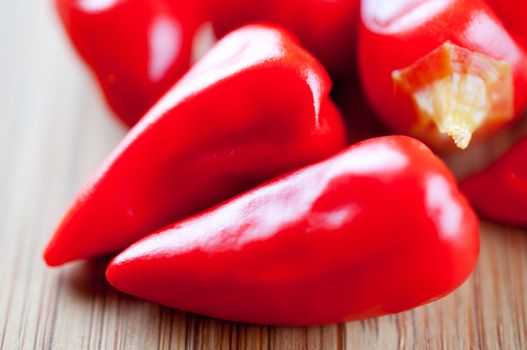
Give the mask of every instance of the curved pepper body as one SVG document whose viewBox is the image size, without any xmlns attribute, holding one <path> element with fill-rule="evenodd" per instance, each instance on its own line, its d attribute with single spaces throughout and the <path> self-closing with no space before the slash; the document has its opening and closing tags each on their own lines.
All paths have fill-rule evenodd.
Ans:
<svg viewBox="0 0 527 350">
<path fill-rule="evenodd" d="M 60 16 L 71 41 L 80 55 L 94 73 L 109 104 L 119 118 L 129 126 L 133 126 L 144 114 L 189 68 L 193 42 L 196 31 L 204 21 L 204 16 L 198 8 L 195 1 L 175 0 L 126 0 L 122 1 L 68 0 L 55 0 Z"/>
<path fill-rule="evenodd" d="M 500 17 L 507 28 L 517 36 L 524 46 L 527 45 L 527 28 L 525 16 L 527 12 L 527 2 L 520 0 L 486 0 L 493 9 Z"/>
<path fill-rule="evenodd" d="M 77 197 L 46 249 L 45 258 L 49 265 L 58 265 L 71 260 L 96 256 L 122 249 L 145 235 L 186 216 L 207 208 L 233 195 L 284 172 L 326 157 L 341 149 L 345 143 L 345 132 L 339 112 L 329 99 L 330 80 L 323 68 L 313 57 L 301 48 L 283 31 L 265 26 L 248 26 L 233 32 L 222 40 L 175 85 L 130 132 Z"/>
<path fill-rule="evenodd" d="M 473 134 L 477 137 L 482 137 L 495 131 L 518 117 L 524 111 L 527 101 L 527 56 L 489 7 L 482 0 L 448 0 L 442 1 L 408 0 L 399 1 L 383 0 L 363 0 L 359 38 L 359 62 L 362 84 L 369 101 L 380 117 L 394 130 L 401 133 L 410 134 L 438 148 L 450 147 L 452 143 L 446 135 L 451 136 L 459 147 L 466 148 Z"/>
<path fill-rule="evenodd" d="M 216 33 L 220 37 L 246 23 L 257 21 L 266 21 L 280 24 L 295 34 L 304 47 L 316 56 L 331 73 L 340 73 L 354 70 L 354 61 L 359 12 L 359 0 L 337 0 L 331 1 L 309 0 L 204 0 Z"/>
<path fill-rule="evenodd" d="M 483 216 L 496 221 L 523 227 L 527 227 L 527 138 L 524 138 L 516 144 L 501 158 L 484 171 L 464 179 L 461 184 L 461 188 L 471 201 L 475 207 Z"/>
<path fill-rule="evenodd" d="M 327 160 L 281 177 L 210 210 L 173 225 L 136 243 L 114 258 L 107 270 L 107 281 L 123 292 L 183 310 L 229 320 L 261 324 L 288 325 L 314 325 L 366 318 L 403 311 L 440 298 L 458 287 L 473 270 L 479 252 L 478 219 L 457 188 L 456 181 L 442 162 L 420 142 L 404 136 L 392 136 L 363 141 Z"/>
</svg>

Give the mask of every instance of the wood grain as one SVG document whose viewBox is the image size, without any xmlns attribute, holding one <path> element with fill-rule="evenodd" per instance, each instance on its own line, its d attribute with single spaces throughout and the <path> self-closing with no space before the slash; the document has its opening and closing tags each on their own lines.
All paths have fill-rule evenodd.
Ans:
<svg viewBox="0 0 527 350">
<path fill-rule="evenodd" d="M 48 1 L 36 0 L 21 0 L 0 2 L 0 349 L 394 349 L 527 349 L 527 233 L 522 231 L 486 223 L 482 224 L 482 244 L 481 257 L 474 275 L 456 292 L 437 302 L 406 313 L 347 324 L 307 328 L 260 327 L 226 322 L 183 313 L 119 294 L 106 284 L 103 277 L 105 261 L 77 263 L 57 270 L 48 269 L 40 258 L 43 246 L 76 190 L 123 135 L 124 131 L 109 115 L 92 81 L 66 43 Z M 481 159 L 490 152 L 480 152 Z"/>
</svg>

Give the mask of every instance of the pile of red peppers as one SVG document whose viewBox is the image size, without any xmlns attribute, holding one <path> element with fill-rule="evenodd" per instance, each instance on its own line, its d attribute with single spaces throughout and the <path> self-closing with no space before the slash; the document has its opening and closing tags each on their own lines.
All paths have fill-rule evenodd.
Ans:
<svg viewBox="0 0 527 350">
<path fill-rule="evenodd" d="M 479 221 L 474 209 L 487 219 L 527 228 L 527 136 L 489 167 L 458 181 L 436 153 L 461 152 L 475 143 L 483 143 L 504 128 L 513 127 L 527 107 L 527 27 L 522 23 L 526 5 L 516 1 L 472 0 L 333 0 L 196 0 L 56 0 L 57 10 L 74 47 L 95 76 L 111 109 L 131 129 L 75 198 L 45 250 L 44 259 L 51 266 L 114 253 L 105 275 L 109 283 L 122 292 L 179 309 L 223 319 L 259 324 L 299 326 L 343 322 L 404 311 L 438 299 L 459 287 L 473 271 L 479 254 Z M 194 63 L 193 53 L 207 27 L 218 37 L 216 44 Z"/>
</svg>

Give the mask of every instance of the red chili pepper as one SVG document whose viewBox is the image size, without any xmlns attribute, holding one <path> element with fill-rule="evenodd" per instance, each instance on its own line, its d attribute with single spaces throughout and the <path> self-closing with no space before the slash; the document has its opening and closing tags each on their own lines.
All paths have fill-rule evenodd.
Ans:
<svg viewBox="0 0 527 350">
<path fill-rule="evenodd" d="M 525 0 L 486 0 L 503 21 L 506 27 L 517 36 L 518 39 L 523 43 L 524 47 L 527 45 L 527 27 L 526 23 L 527 3 Z"/>
<path fill-rule="evenodd" d="M 110 263 L 106 275 L 109 282 L 123 292 L 183 310 L 225 319 L 259 324 L 296 325 L 313 325 L 365 318 L 403 311 L 437 299 L 455 289 L 469 276 L 475 265 L 479 250 L 478 219 L 458 189 L 455 180 L 443 162 L 421 143 L 405 136 L 391 136 L 361 142 L 328 160 L 275 180 L 204 213 L 195 216 L 147 237 L 125 250 Z"/>
<path fill-rule="evenodd" d="M 371 104 L 388 125 L 398 132 L 411 134 L 437 147 L 451 145 L 450 136 L 459 148 L 467 148 L 472 137 L 483 137 L 506 125 L 519 116 L 527 104 L 527 56 L 503 26 L 501 22 L 484 2 L 479 0 L 454 0 L 438 1 L 416 0 L 362 0 L 362 22 L 359 37 L 359 62 L 363 85 Z"/>
<path fill-rule="evenodd" d="M 110 106 L 121 119 L 129 126 L 134 125 L 144 114 L 176 81 L 189 68 L 193 40 L 198 28 L 205 20 L 195 1 L 177 0 L 118 0 L 95 1 L 91 0 L 55 0 L 63 23 L 72 42 L 80 55 L 94 72 Z"/>
<path fill-rule="evenodd" d="M 354 62 L 357 30 L 359 19 L 359 0 L 334 0 L 330 1 L 310 0 L 204 0 L 217 35 L 221 37 L 230 31 L 246 23 L 256 21 L 268 21 L 280 24 L 295 34 L 303 45 L 319 59 L 330 72 L 346 72 L 354 68 Z"/>
<path fill-rule="evenodd" d="M 483 216 L 496 221 L 519 226 L 527 227 L 527 137 L 516 144 L 500 159 L 482 172 L 471 176 L 462 181 L 461 185 L 463 190 L 476 208 Z"/>
<path fill-rule="evenodd" d="M 58 265 L 75 259 L 86 258 L 116 251 L 127 246 L 143 236 L 284 172 L 329 156 L 344 147 L 344 128 L 338 111 L 328 97 L 330 81 L 322 66 L 309 54 L 292 41 L 287 33 L 271 27 L 254 25 L 242 28 L 224 38 L 173 87 L 141 121 L 136 125 L 77 197 L 46 250 L 45 258 L 49 265 Z"/>
</svg>

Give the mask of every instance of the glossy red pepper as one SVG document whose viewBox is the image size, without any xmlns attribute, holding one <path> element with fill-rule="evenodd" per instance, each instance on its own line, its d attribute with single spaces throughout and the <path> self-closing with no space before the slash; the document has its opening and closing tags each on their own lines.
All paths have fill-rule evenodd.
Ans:
<svg viewBox="0 0 527 350">
<path fill-rule="evenodd" d="M 322 66 L 283 31 L 270 27 L 254 25 L 242 28 L 224 38 L 174 86 L 130 132 L 77 197 L 46 249 L 45 258 L 49 265 L 57 265 L 76 259 L 92 257 L 122 249 L 145 235 L 216 203 L 286 171 L 326 157 L 341 149 L 345 144 L 344 128 L 338 111 L 328 97 L 330 81 Z"/>
<path fill-rule="evenodd" d="M 480 138 L 492 133 L 518 117 L 524 111 L 527 101 L 527 56 L 489 7 L 482 0 L 452 0 L 438 1 L 416 0 L 363 0 L 361 14 L 362 20 L 359 37 L 359 64 L 363 86 L 372 106 L 383 120 L 397 132 L 411 134 L 436 147 L 452 147 L 451 137 L 459 148 L 467 148 L 473 135 Z"/>
<path fill-rule="evenodd" d="M 455 180 L 443 162 L 419 141 L 403 136 L 392 136 L 364 141 L 329 159 L 275 180 L 208 211 L 175 224 L 136 243 L 114 258 L 107 270 L 107 281 L 123 292 L 183 310 L 225 319 L 261 324 L 292 325 L 313 325 L 358 319 L 398 312 L 438 299 L 458 287 L 471 273 L 476 263 L 479 249 L 478 219 L 458 189 Z"/>
<path fill-rule="evenodd" d="M 462 189 L 472 202 L 475 207 L 483 216 L 496 221 L 519 226 L 527 227 L 527 137 L 516 144 L 501 158 L 488 168 L 477 174 L 470 176 L 461 182 Z"/>
<path fill-rule="evenodd" d="M 486 0 L 503 21 L 506 27 L 523 43 L 524 47 L 527 45 L 527 26 L 526 22 L 527 6 L 527 2 L 523 0 Z"/>
<path fill-rule="evenodd" d="M 172 0 L 55 0 L 62 21 L 73 44 L 82 58 L 94 72 L 109 104 L 119 118 L 130 126 L 134 125 L 144 114 L 176 81 L 189 67 L 193 42 L 197 29 L 205 21 L 196 1 Z"/>
<path fill-rule="evenodd" d="M 267 21 L 277 23 L 285 27 L 296 35 L 302 44 L 319 59 L 330 72 L 346 72 L 354 69 L 354 61 L 359 12 L 359 0 L 335 0 L 329 1 L 309 0 L 204 0 L 217 35 L 221 37 L 230 31 L 246 23 L 256 21 Z"/>
</svg>

